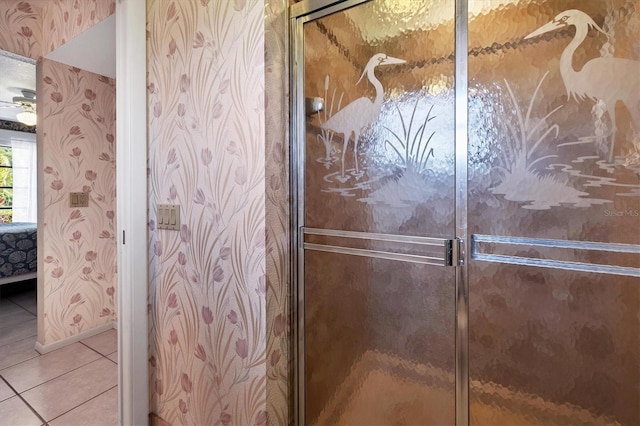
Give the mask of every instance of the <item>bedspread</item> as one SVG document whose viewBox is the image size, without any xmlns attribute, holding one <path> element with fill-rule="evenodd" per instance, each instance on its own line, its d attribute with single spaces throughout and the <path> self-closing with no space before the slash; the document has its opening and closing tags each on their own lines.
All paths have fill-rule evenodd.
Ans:
<svg viewBox="0 0 640 426">
<path fill-rule="evenodd" d="M 4 223 L 0 225 L 0 278 L 13 277 L 29 273 L 36 272 L 37 266 L 37 224 L 33 223 Z"/>
</svg>

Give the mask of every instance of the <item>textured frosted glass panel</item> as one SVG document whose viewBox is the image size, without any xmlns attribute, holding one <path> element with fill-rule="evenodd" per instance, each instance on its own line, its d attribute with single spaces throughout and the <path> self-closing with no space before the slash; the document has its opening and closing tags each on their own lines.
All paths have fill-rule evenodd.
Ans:
<svg viewBox="0 0 640 426">
<path fill-rule="evenodd" d="M 474 234 L 569 241 L 571 248 L 485 243 L 483 252 L 518 258 L 566 261 L 622 267 L 628 275 L 638 271 L 640 257 L 632 245 L 640 244 L 640 88 L 640 43 L 637 39 L 640 17 L 637 1 L 588 0 L 584 1 L 471 1 L 469 27 L 469 230 Z M 470 260 L 470 369 L 471 423 L 480 424 L 640 424 L 640 281 L 635 277 L 493 263 Z M 581 248 L 579 242 L 612 243 L 610 251 Z"/>
<path fill-rule="evenodd" d="M 367 3 L 305 24 L 305 98 L 323 98 L 325 108 L 315 114 L 308 108 L 306 122 L 306 158 L 305 183 L 307 210 L 305 220 L 306 227 L 411 235 L 450 236 L 454 234 L 454 173 L 454 72 L 453 1 L 401 2 L 380 1 Z"/>
<path fill-rule="evenodd" d="M 414 2 L 389 0 L 369 2 L 304 24 L 304 93 L 309 102 L 306 110 L 304 144 L 304 226 L 312 228 L 410 236 L 451 237 L 454 233 L 454 44 L 454 1 Z M 305 250 L 304 290 L 305 346 L 305 408 L 307 424 L 452 424 L 454 420 L 454 269 Z M 391 250 L 397 253 L 413 253 L 410 248 L 354 237 L 349 240 L 333 238 L 331 243 L 361 250 Z M 329 245 L 326 238 L 306 236 L 308 243 Z M 443 256 L 443 247 L 434 247 L 435 256 Z M 323 109 L 312 108 L 321 98 Z"/>
<path fill-rule="evenodd" d="M 454 424 L 454 319 L 452 314 L 454 294 L 453 269 L 339 255 L 329 253 L 307 252 L 305 265 L 306 329 L 306 407 L 308 424 L 370 425 L 375 424 Z"/>
<path fill-rule="evenodd" d="M 471 419 L 473 424 L 619 424 L 640 425 L 640 321 L 637 316 L 640 309 L 640 291 L 637 278 L 600 275 L 529 267 L 476 263 L 471 268 L 472 280 L 470 302 L 470 337 Z"/>
<path fill-rule="evenodd" d="M 637 36 L 640 25 L 640 9 L 635 1 L 590 0 L 578 2 L 544 1 L 510 2 L 470 2 L 472 10 L 491 4 L 494 8 L 484 8 L 482 13 L 469 17 L 469 116 L 470 140 L 469 189 L 470 231 L 474 233 L 636 244 L 640 243 L 640 44 Z"/>
</svg>

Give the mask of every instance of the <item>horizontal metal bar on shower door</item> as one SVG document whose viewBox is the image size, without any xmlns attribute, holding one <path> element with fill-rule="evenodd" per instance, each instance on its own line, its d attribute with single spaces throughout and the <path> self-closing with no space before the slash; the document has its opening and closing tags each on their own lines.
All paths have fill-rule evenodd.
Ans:
<svg viewBox="0 0 640 426">
<path fill-rule="evenodd" d="M 636 277 L 640 277 L 640 268 L 613 264 L 614 260 L 619 261 L 621 256 L 629 257 L 628 254 L 640 254 L 640 246 L 631 244 L 588 242 L 566 240 L 544 239 L 502 236 L 474 235 L 471 238 L 471 258 L 474 260 L 498 263 L 559 269 L 571 271 L 598 273 Z M 585 253 L 601 252 L 603 256 L 616 257 L 610 260 L 610 264 L 558 259 L 559 251 L 564 253 L 563 250 L 573 257 L 581 255 L 585 257 Z M 515 255 L 500 253 L 500 249 L 505 249 L 511 245 L 542 248 L 548 250 L 541 252 L 547 257 L 537 257 L 523 256 L 519 253 Z M 482 248 L 488 244 L 494 245 L 492 249 Z"/>
<path fill-rule="evenodd" d="M 547 239 L 528 238 L 524 237 L 496 236 L 489 235 L 473 234 L 473 243 L 490 243 L 507 244 L 522 245 L 544 247 L 573 249 L 584 250 L 590 250 L 625 253 L 636 253 L 640 254 L 640 245 L 617 243 L 607 243 L 571 240 Z"/>
<path fill-rule="evenodd" d="M 441 258 L 407 254 L 387 252 L 372 250 L 343 247 L 328 245 L 309 243 L 304 243 L 303 247 L 307 250 L 311 250 L 342 254 L 398 261 L 439 266 L 445 266 L 444 263 L 445 259 Z"/>
<path fill-rule="evenodd" d="M 518 265 L 525 266 L 533 266 L 572 271 L 599 273 L 636 277 L 640 277 L 640 268 L 624 267 L 589 263 L 551 260 L 535 258 L 528 258 L 517 256 L 511 256 L 487 254 L 476 254 L 471 255 L 473 259 L 477 260 L 497 263 Z"/>
<path fill-rule="evenodd" d="M 408 243 L 420 245 L 438 246 L 442 246 L 447 239 L 439 238 L 404 235 L 386 234 L 362 232 L 325 229 L 303 227 L 303 235 L 311 235 L 328 236 L 346 238 L 360 239 L 380 241 L 389 242 Z"/>
<path fill-rule="evenodd" d="M 439 266 L 456 266 L 460 265 L 459 252 L 459 240 L 453 239 L 372 233 L 311 228 L 301 227 L 299 246 L 305 250 L 310 250 L 390 260 Z M 373 245 L 388 243 L 401 243 L 404 250 L 416 245 L 418 249 L 430 249 L 432 252 L 410 253 L 402 251 L 393 251 L 389 249 L 375 249 L 367 247 L 355 247 L 349 244 L 348 239 L 360 241 Z M 314 236 L 327 237 L 328 241 L 307 241 L 306 236 Z"/>
</svg>

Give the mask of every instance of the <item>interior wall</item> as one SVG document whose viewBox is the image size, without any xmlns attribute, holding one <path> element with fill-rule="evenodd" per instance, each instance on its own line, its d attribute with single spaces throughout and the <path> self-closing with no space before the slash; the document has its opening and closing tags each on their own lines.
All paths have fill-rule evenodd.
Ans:
<svg viewBox="0 0 640 426">
<path fill-rule="evenodd" d="M 265 70 L 266 170 L 266 257 L 267 279 L 267 400 L 268 423 L 272 425 L 288 425 L 292 419 L 289 410 L 292 393 L 290 386 L 291 356 L 290 349 L 291 336 L 290 321 L 290 269 L 289 198 L 288 113 L 289 91 L 287 78 L 288 72 L 286 16 L 287 0 L 265 0 Z"/>
<path fill-rule="evenodd" d="M 43 283 L 40 291 L 38 342 L 44 346 L 109 323 L 116 321 L 116 233 L 115 212 L 116 208 L 115 151 L 115 80 L 43 58 L 38 64 L 38 144 L 39 166 L 38 186 L 42 189 L 39 199 L 38 271 Z M 69 192 L 89 193 L 89 206 L 85 208 L 70 208 L 69 203 Z"/>
<path fill-rule="evenodd" d="M 52 0 L 46 2 L 43 8 L 43 22 L 42 26 L 45 36 L 43 37 L 42 56 L 45 56 L 76 36 L 90 28 L 110 16 L 115 12 L 115 0 L 108 0 L 92 1 L 86 0 L 82 1 L 74 0 Z"/>
<path fill-rule="evenodd" d="M 42 40 L 43 36 L 42 25 L 42 9 L 39 4 L 17 0 L 0 0 L 0 49 L 23 56 L 36 59 L 42 56 Z"/>
<path fill-rule="evenodd" d="M 267 339 L 265 248 L 265 166 L 264 3 L 260 0 L 236 1 L 182 1 L 156 0 L 148 2 L 149 217 L 150 389 L 150 410 L 172 424 L 266 424 Z M 179 231 L 157 230 L 157 203 L 180 204 L 181 225 Z"/>
<path fill-rule="evenodd" d="M 98 1 L 86 0 L 34 0 L 30 1 L 12 0 L 0 0 L 0 49 L 38 60 L 74 37 L 98 23 L 115 12 L 115 0 L 102 0 Z"/>
</svg>

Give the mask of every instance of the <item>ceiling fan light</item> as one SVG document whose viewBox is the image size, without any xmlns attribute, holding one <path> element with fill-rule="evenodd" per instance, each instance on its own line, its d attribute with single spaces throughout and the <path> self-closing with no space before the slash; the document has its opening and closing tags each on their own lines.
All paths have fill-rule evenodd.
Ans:
<svg viewBox="0 0 640 426">
<path fill-rule="evenodd" d="M 37 121 L 37 114 L 33 112 L 29 111 L 23 111 L 25 112 L 18 113 L 16 116 L 17 120 L 21 123 L 27 126 L 32 126 L 36 125 Z"/>
</svg>

